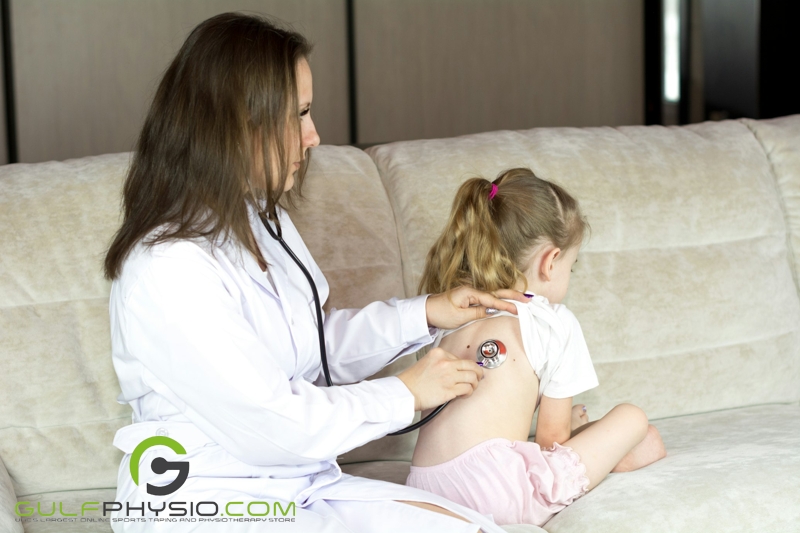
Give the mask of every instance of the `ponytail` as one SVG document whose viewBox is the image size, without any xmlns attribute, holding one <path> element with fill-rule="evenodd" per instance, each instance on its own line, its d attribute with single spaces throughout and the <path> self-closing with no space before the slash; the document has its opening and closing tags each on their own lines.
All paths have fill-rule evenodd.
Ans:
<svg viewBox="0 0 800 533">
<path fill-rule="evenodd" d="M 482 178 L 472 178 L 463 183 L 456 194 L 449 219 L 443 232 L 429 251 L 419 287 L 420 294 L 446 292 L 462 285 L 468 285 L 487 292 L 514 287 L 519 280 L 527 281 L 523 273 L 537 247 L 546 241 L 564 250 L 580 244 L 589 226 L 582 214 L 577 201 L 558 185 L 539 178 L 526 168 L 514 168 L 501 173 L 492 183 Z"/>
<path fill-rule="evenodd" d="M 494 184 L 482 178 L 472 178 L 465 182 L 459 189 L 454 200 L 449 220 L 444 231 L 428 253 L 425 269 L 419 287 L 420 293 L 440 293 L 462 285 L 469 285 L 481 290 L 490 291 L 513 286 L 521 274 L 506 252 L 493 219 L 493 208 L 498 198 L 490 198 Z"/>
</svg>

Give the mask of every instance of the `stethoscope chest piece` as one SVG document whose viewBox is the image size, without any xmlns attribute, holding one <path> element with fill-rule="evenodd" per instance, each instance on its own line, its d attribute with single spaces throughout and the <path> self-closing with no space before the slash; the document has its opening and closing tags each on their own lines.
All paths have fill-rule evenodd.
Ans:
<svg viewBox="0 0 800 533">
<path fill-rule="evenodd" d="M 499 367 L 507 358 L 506 349 L 503 343 L 497 340 L 487 340 L 480 345 L 477 351 L 477 361 L 480 366 L 491 369 Z"/>
</svg>

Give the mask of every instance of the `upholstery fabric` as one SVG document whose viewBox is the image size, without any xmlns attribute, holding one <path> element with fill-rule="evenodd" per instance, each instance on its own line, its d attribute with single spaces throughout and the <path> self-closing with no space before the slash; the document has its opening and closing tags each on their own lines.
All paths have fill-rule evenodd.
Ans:
<svg viewBox="0 0 800 533">
<path fill-rule="evenodd" d="M 787 226 L 789 230 L 789 245 L 792 252 L 795 280 L 800 288 L 800 230 L 800 115 L 795 115 L 768 120 L 758 120 L 743 119 L 744 123 L 752 130 L 755 136 L 761 144 L 772 168 L 781 196 Z"/>
<path fill-rule="evenodd" d="M 368 148 L 389 194 L 397 225 L 407 294 L 415 294 L 427 251 L 444 226 L 458 185 L 476 175 L 493 179 L 504 169 L 529 166 L 538 176 L 561 184 L 579 200 L 593 230 L 579 257 L 566 302 L 580 320 L 601 385 L 574 400 L 590 405 L 598 417 L 622 401 L 640 405 L 653 419 L 763 403 L 792 401 L 800 398 L 800 302 L 794 288 L 791 251 L 787 247 L 787 231 L 776 181 L 764 150 L 747 125 L 737 120 L 680 127 L 561 128 L 493 132 L 447 139 L 402 142 Z"/>
<path fill-rule="evenodd" d="M 403 296 L 402 273 L 394 223 L 388 198 L 372 161 L 363 151 L 353 147 L 320 146 L 311 150 L 310 166 L 303 188 L 304 197 L 290 213 L 291 217 L 327 278 L 331 286 L 331 294 L 326 308 L 360 308 L 374 301 Z"/>
<path fill-rule="evenodd" d="M 0 452 L 19 496 L 56 490 L 114 487 L 121 454 L 110 445 L 115 430 L 130 421 L 130 409 L 115 402 L 119 389 L 109 354 L 108 295 L 110 284 L 102 276 L 102 256 L 119 223 L 121 183 L 130 157 L 126 154 L 114 154 L 62 162 L 8 165 L 0 168 L 0 249 L 0 360 Z"/>
<path fill-rule="evenodd" d="M 11 533 L 22 533 L 23 527 L 22 522 L 16 522 L 15 507 L 17 501 L 12 483 L 3 463 L 2 458 L 0 458 L 0 531 Z"/>
<path fill-rule="evenodd" d="M 797 405 L 765 405 L 654 421 L 663 438 L 668 454 L 664 459 L 637 471 L 611 474 L 594 489 L 542 526 L 550 533 L 591 531 L 595 533 L 652 533 L 671 532 L 782 533 L 797 532 L 800 519 L 800 456 L 800 427 L 793 423 L 800 414 Z"/>
<path fill-rule="evenodd" d="M 539 527 L 534 525 L 520 524 L 511 525 L 501 526 L 507 533 L 543 533 L 546 531 Z"/>
</svg>

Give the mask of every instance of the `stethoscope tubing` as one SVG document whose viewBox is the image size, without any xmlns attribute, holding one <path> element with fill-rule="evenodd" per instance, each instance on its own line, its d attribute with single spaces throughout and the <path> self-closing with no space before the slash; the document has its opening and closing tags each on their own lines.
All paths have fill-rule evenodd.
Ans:
<svg viewBox="0 0 800 533">
<path fill-rule="evenodd" d="M 279 225 L 277 234 L 272 228 L 265 217 L 261 216 L 261 220 L 271 237 L 280 243 L 284 249 L 301 270 L 306 278 L 312 291 L 314 300 L 317 322 L 321 361 L 327 386 L 333 386 L 328 366 L 322 312 L 317 288 L 310 273 L 282 238 L 282 232 Z M 448 400 L 424 418 L 412 425 L 387 435 L 392 436 L 401 435 L 413 431 L 417 429 L 431 420 L 436 416 L 452 401 Z"/>
</svg>

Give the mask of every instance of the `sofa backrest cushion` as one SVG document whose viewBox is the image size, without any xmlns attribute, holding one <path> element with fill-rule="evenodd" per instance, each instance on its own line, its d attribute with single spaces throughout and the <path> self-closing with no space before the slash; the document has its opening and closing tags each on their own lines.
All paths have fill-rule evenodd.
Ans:
<svg viewBox="0 0 800 533">
<path fill-rule="evenodd" d="M 125 153 L 60 162 L 10 165 L 0 168 L 0 237 L 2 244 L 0 275 L 0 451 L 19 496 L 48 491 L 115 486 L 117 469 L 121 456 L 110 443 L 116 429 L 130 422 L 130 409 L 115 402 L 120 390 L 110 357 L 108 305 L 109 283 L 102 277 L 102 255 L 120 221 L 120 189 L 130 157 Z"/>
<path fill-rule="evenodd" d="M 114 154 L 68 161 L 0 167 L 0 399 L 0 454 L 12 479 L 18 496 L 55 491 L 115 487 L 121 454 L 111 443 L 116 429 L 130 423 L 130 407 L 115 402 L 120 388 L 111 362 L 108 305 L 109 283 L 101 275 L 104 253 L 120 223 L 121 188 L 131 154 Z M 373 163 L 367 155 L 355 148 L 326 146 L 315 148 L 306 185 L 306 199 L 292 217 L 330 283 L 332 292 L 327 307 L 358 307 L 377 299 L 403 295 L 400 259 L 391 209 Z M 403 358 L 381 373 L 392 373 L 413 363 L 413 358 Z M 372 444 L 378 453 L 386 444 Z"/>
<path fill-rule="evenodd" d="M 457 187 L 468 178 L 477 175 L 493 180 L 503 169 L 528 166 L 540 177 L 559 183 L 579 200 L 591 226 L 591 237 L 579 256 L 566 303 L 580 320 L 601 385 L 574 400 L 591 406 L 594 420 L 622 401 L 641 405 L 652 419 L 769 402 L 800 400 L 800 304 L 792 276 L 792 261 L 780 195 L 770 163 L 755 136 L 743 122 L 731 121 L 679 127 L 559 128 L 493 132 L 449 139 L 400 142 L 367 149 L 379 169 L 394 210 L 403 262 L 406 294 L 415 294 L 428 249 L 444 227 Z M 799 187 L 795 162 L 793 181 Z"/>
<path fill-rule="evenodd" d="M 774 119 L 760 121 L 747 119 L 742 120 L 752 131 L 762 146 L 772 168 L 781 196 L 781 200 L 789 233 L 789 245 L 796 285 L 800 291 L 800 114 Z"/>
</svg>

